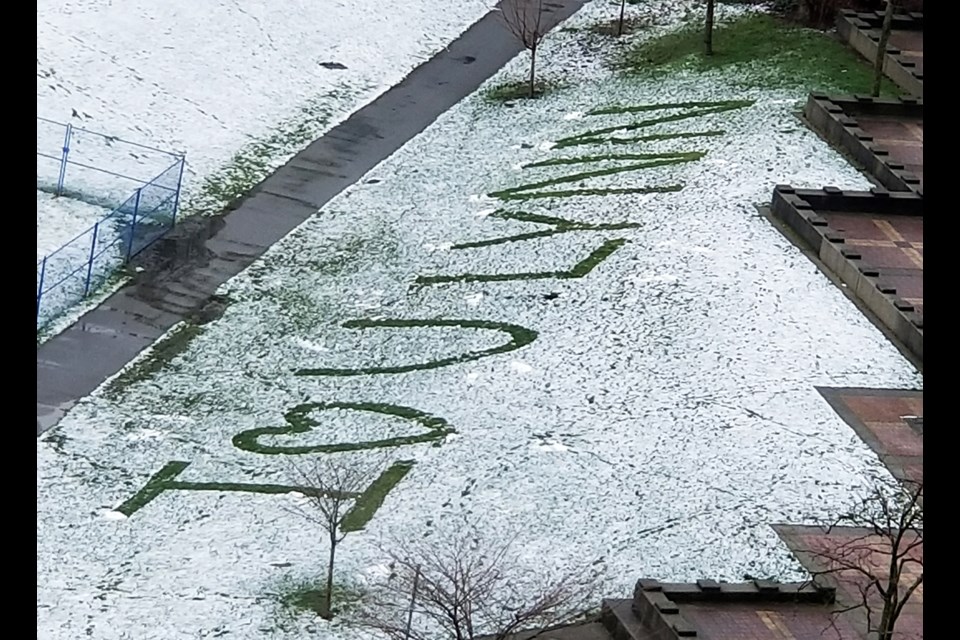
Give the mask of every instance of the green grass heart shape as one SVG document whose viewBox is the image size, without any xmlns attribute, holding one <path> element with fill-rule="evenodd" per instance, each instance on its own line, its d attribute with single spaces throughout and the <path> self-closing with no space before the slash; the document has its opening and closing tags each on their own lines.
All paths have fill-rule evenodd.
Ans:
<svg viewBox="0 0 960 640">
<path fill-rule="evenodd" d="M 314 402 L 297 405 L 284 415 L 289 426 L 279 427 L 261 427 L 242 431 L 233 437 L 232 442 L 239 449 L 256 453 L 272 455 L 282 454 L 289 455 L 338 452 L 391 447 L 428 442 L 438 440 L 455 431 L 446 420 L 416 409 L 383 403 Z M 427 430 L 419 434 L 359 442 L 351 442 L 298 446 L 277 446 L 264 444 L 259 441 L 260 437 L 268 435 L 286 435 L 307 433 L 320 423 L 309 416 L 312 411 L 319 410 L 338 409 L 363 411 L 397 417 L 415 422 Z"/>
</svg>

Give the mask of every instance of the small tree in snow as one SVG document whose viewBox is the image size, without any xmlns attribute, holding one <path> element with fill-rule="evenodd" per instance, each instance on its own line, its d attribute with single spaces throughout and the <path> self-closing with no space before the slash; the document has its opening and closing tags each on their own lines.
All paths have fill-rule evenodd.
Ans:
<svg viewBox="0 0 960 640">
<path fill-rule="evenodd" d="M 706 0 L 706 17 L 704 37 L 705 51 L 705 55 L 709 56 L 713 56 L 713 36 L 714 18 L 715 0 Z"/>
<path fill-rule="evenodd" d="M 371 610 L 364 613 L 365 624 L 394 640 L 429 640 L 440 637 L 456 640 L 473 640 L 484 637 L 501 640 L 521 630 L 536 631 L 571 622 L 583 617 L 590 604 L 590 581 L 569 574 L 554 581 L 527 581 L 534 586 L 524 592 L 509 570 L 517 565 L 517 557 L 511 553 L 511 544 L 492 544 L 481 542 L 475 530 L 446 539 L 429 537 L 409 545 L 401 545 L 389 551 L 391 575 L 382 586 L 381 594 Z"/>
<path fill-rule="evenodd" d="M 537 50 L 547 32 L 543 0 L 506 0 L 501 6 L 501 14 L 504 22 L 508 29 L 530 53 L 529 90 L 527 95 L 531 98 L 535 96 L 535 79 Z"/>
<path fill-rule="evenodd" d="M 871 94 L 875 97 L 879 96 L 883 75 L 883 71 L 886 52 L 892 26 L 892 21 L 895 7 L 894 0 L 887 0 L 881 30 L 874 66 L 874 81 Z"/>
<path fill-rule="evenodd" d="M 865 614 L 869 633 L 875 634 L 876 640 L 892 640 L 895 628 L 903 608 L 923 583 L 923 536 L 922 483 L 907 483 L 906 488 L 893 492 L 879 486 L 851 512 L 841 517 L 827 528 L 827 534 L 839 527 L 855 527 L 861 533 L 835 547 L 805 550 L 825 568 L 812 573 L 815 584 L 830 577 L 857 593 L 856 600 L 836 613 L 859 610 Z"/>
<path fill-rule="evenodd" d="M 620 7 L 618 23 L 616 36 L 619 37 L 623 34 L 623 30 L 625 15 L 625 10 L 626 0 L 621 0 Z"/>
<path fill-rule="evenodd" d="M 314 490 L 304 497 L 304 504 L 294 509 L 297 514 L 320 526 L 326 535 L 329 546 L 325 589 L 323 595 L 321 616 L 327 619 L 333 618 L 332 598 L 336 552 L 339 544 L 349 532 L 343 530 L 343 525 L 357 496 L 379 477 L 385 465 L 382 461 L 364 463 L 355 459 L 346 460 L 335 455 L 324 455 L 308 463 L 291 465 L 296 479 L 300 485 Z"/>
</svg>

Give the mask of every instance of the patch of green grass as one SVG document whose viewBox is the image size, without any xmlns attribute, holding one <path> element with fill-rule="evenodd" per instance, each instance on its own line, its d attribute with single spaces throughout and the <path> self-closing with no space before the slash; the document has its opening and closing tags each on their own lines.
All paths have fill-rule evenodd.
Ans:
<svg viewBox="0 0 960 640">
<path fill-rule="evenodd" d="M 270 589 L 271 593 L 284 610 L 289 614 L 296 615 L 303 613 L 309 613 L 323 617 L 327 615 L 324 604 L 325 600 L 326 586 L 323 578 L 310 579 L 285 577 L 277 585 Z M 335 581 L 332 591 L 333 614 L 337 615 L 348 613 L 361 603 L 365 595 L 364 591 L 354 585 L 345 585 L 339 584 Z"/>
<path fill-rule="evenodd" d="M 172 360 L 185 351 L 193 340 L 203 333 L 203 327 L 190 322 L 185 322 L 170 332 L 155 343 L 150 352 L 127 367 L 104 387 L 104 395 L 111 400 L 118 400 L 128 388 L 137 383 L 148 379 L 167 366 Z"/>
<path fill-rule="evenodd" d="M 744 86 L 757 87 L 801 87 L 807 90 L 824 90 L 866 94 L 872 87 L 872 67 L 849 47 L 825 32 L 798 27 L 768 14 L 748 14 L 728 23 L 716 25 L 714 36 L 714 56 L 704 56 L 702 26 L 697 22 L 659 38 L 640 43 L 625 53 L 621 66 L 633 72 L 656 74 L 668 72 L 682 66 L 698 71 L 706 71 L 737 67 L 739 72 L 734 77 L 734 81 Z M 881 90 L 886 94 L 896 94 L 893 83 L 885 81 Z"/>
<path fill-rule="evenodd" d="M 272 334 L 284 334 L 309 331 L 317 326 L 320 322 L 336 313 L 338 306 L 335 302 L 326 298 L 317 299 L 310 293 L 289 284 L 266 287 L 259 292 L 260 297 L 269 300 L 283 312 L 271 319 L 270 326 L 264 329 Z"/>
<path fill-rule="evenodd" d="M 486 100 L 497 103 L 508 102 L 517 100 L 530 99 L 529 84 L 528 80 L 506 82 L 487 89 L 483 94 Z M 552 79 L 543 78 L 534 80 L 534 99 L 542 97 L 547 94 L 566 86 L 560 81 Z"/>
<path fill-rule="evenodd" d="M 310 331 L 326 318 L 336 317 L 342 310 L 339 301 L 329 296 L 317 294 L 316 276 L 332 278 L 357 272 L 365 263 L 375 261 L 382 265 L 391 264 L 400 256 L 399 242 L 390 226 L 377 224 L 368 229 L 337 238 L 328 249 L 325 242 L 322 251 L 318 250 L 316 240 L 294 239 L 284 252 L 272 252 L 248 268 L 246 274 L 256 291 L 251 294 L 253 298 L 265 299 L 278 306 L 281 312 L 263 329 L 274 335 Z M 279 270 L 287 275 L 281 283 L 277 281 L 275 273 Z"/>
</svg>

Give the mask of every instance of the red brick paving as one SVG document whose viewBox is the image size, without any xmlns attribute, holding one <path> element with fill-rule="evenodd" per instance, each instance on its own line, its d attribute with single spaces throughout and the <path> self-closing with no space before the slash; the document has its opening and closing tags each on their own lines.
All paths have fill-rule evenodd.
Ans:
<svg viewBox="0 0 960 640">
<path fill-rule="evenodd" d="M 918 313 L 922 316 L 923 312 L 923 277 L 922 270 L 914 269 L 903 270 L 891 269 L 884 269 L 882 275 L 881 284 L 888 285 L 896 289 L 897 295 L 915 306 Z"/>
<path fill-rule="evenodd" d="M 863 529 L 844 527 L 836 527 L 828 533 L 821 527 L 787 527 L 778 527 L 778 532 L 808 571 L 815 572 L 838 568 L 837 572 L 831 576 L 837 589 L 837 601 L 840 606 L 850 606 L 861 601 L 861 588 L 867 584 L 867 578 L 858 571 L 841 569 L 825 555 L 836 557 L 842 549 L 854 555 L 847 556 L 882 580 L 888 575 L 887 569 L 891 552 L 887 542 Z M 921 584 L 904 607 L 895 627 L 894 640 L 923 640 L 923 585 Z M 909 557 L 920 562 L 919 566 L 911 563 L 905 566 L 901 581 L 901 588 L 905 590 L 922 571 L 923 549 L 922 544 L 910 551 Z M 849 623 L 864 625 L 863 610 L 859 609 L 838 616 Z M 879 612 L 879 596 L 871 595 L 870 601 L 874 611 Z M 908 543 L 914 539 L 907 538 Z"/>
<path fill-rule="evenodd" d="M 750 604 L 746 603 L 711 604 L 681 604 L 681 614 L 710 640 L 860 640 L 861 636 L 846 619 L 832 617 L 829 607 L 819 605 L 779 603 Z"/>
<path fill-rule="evenodd" d="M 920 179 L 921 189 L 923 184 L 923 118 L 887 117 L 862 114 L 857 116 L 857 123 L 860 128 L 873 137 L 875 144 L 879 147 L 888 150 L 891 161 L 903 164 L 905 169 L 917 175 Z"/>
<path fill-rule="evenodd" d="M 836 411 L 875 452 L 897 478 L 923 482 L 923 440 L 921 432 L 913 428 L 905 419 L 923 417 L 923 391 L 858 389 L 823 389 L 819 391 Z M 830 570 L 831 561 L 823 555 L 836 557 L 840 550 L 856 548 L 859 555 L 858 565 L 868 568 L 881 579 L 886 576 L 890 556 L 889 543 L 867 530 L 847 527 L 836 527 L 828 533 L 821 527 L 791 526 L 776 526 L 777 531 L 809 572 Z M 905 606 L 897 623 L 893 640 L 923 640 L 923 588 L 921 584 Z M 866 584 L 863 574 L 850 570 L 843 570 L 834 576 L 833 582 L 837 589 L 837 601 L 840 606 L 851 606 L 861 601 L 860 588 Z M 908 565 L 901 583 L 904 589 L 922 572 L 923 548 L 921 543 L 909 556 L 919 561 L 920 565 Z M 862 608 L 843 615 L 863 629 L 866 624 Z M 876 595 L 873 601 L 876 608 Z"/>
<path fill-rule="evenodd" d="M 909 62 L 913 62 L 918 73 L 923 74 L 923 35 L 922 31 L 892 30 L 890 36 L 889 45 L 900 50 L 900 58 Z"/>
<path fill-rule="evenodd" d="M 895 241 L 886 225 L 877 224 L 876 220 L 888 222 L 902 239 L 904 241 L 923 244 L 923 221 L 921 217 L 896 215 L 887 215 L 864 213 L 832 212 L 828 210 L 818 212 L 825 216 L 829 216 L 838 223 L 835 228 L 842 229 L 855 236 L 865 239 L 883 241 Z"/>
<path fill-rule="evenodd" d="M 914 216 L 884 215 L 877 214 L 822 211 L 821 215 L 827 220 L 831 228 L 843 234 L 846 246 L 855 249 L 860 253 L 863 263 L 880 270 L 880 283 L 895 287 L 898 296 L 913 304 L 922 318 L 923 306 L 923 218 Z"/>
<path fill-rule="evenodd" d="M 883 391 L 867 389 L 819 389 L 831 405 L 857 433 L 877 454 L 894 476 L 902 480 L 923 482 L 923 437 L 905 421 L 905 417 L 923 417 L 923 391 Z"/>
<path fill-rule="evenodd" d="M 901 422 L 901 416 L 907 415 L 916 416 L 922 416 L 923 410 L 923 400 L 922 395 L 915 392 L 906 392 L 902 395 L 877 395 L 869 392 L 873 390 L 846 390 L 838 392 L 838 396 L 850 410 L 854 412 L 858 419 L 865 422 Z"/>
</svg>

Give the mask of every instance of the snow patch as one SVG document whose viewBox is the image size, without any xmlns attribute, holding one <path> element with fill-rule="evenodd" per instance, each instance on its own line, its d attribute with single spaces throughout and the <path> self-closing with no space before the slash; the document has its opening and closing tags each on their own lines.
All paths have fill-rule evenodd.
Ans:
<svg viewBox="0 0 960 640">
<path fill-rule="evenodd" d="M 540 451 L 551 452 L 565 452 L 570 451 L 571 448 L 558 441 L 546 441 L 544 442 L 540 442 L 532 445 L 532 447 Z"/>
<path fill-rule="evenodd" d="M 510 366 L 512 371 L 523 374 L 532 372 L 534 368 L 528 364 L 522 361 L 516 360 L 512 361 Z"/>
<path fill-rule="evenodd" d="M 321 353 L 329 351 L 329 348 L 310 340 L 300 337 L 296 337 L 291 340 L 301 348 L 314 352 Z"/>
</svg>

